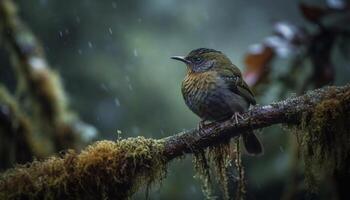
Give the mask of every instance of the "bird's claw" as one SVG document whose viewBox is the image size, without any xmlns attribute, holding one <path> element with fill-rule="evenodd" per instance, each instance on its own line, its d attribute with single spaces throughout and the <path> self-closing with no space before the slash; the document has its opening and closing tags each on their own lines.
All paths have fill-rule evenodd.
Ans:
<svg viewBox="0 0 350 200">
<path fill-rule="evenodd" d="M 205 120 L 201 120 L 198 125 L 199 134 L 200 134 L 204 133 L 205 123 L 206 121 Z"/>
<path fill-rule="evenodd" d="M 233 116 L 232 115 L 231 120 L 234 120 L 237 125 L 238 123 L 238 118 L 241 118 L 239 119 L 244 120 L 244 118 L 239 112 L 235 112 Z"/>
</svg>

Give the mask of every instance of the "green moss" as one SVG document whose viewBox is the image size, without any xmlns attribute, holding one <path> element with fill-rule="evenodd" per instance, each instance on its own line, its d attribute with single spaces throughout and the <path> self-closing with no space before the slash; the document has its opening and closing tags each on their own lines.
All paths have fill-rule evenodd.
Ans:
<svg viewBox="0 0 350 200">
<path fill-rule="evenodd" d="M 63 157 L 52 157 L 42 162 L 37 161 L 25 166 L 19 166 L 12 170 L 2 175 L 0 181 L 0 199 L 86 199 L 127 199 L 142 186 L 147 186 L 156 181 L 160 181 L 165 175 L 166 170 L 165 161 L 162 155 L 163 149 L 163 143 L 156 140 L 148 139 L 141 137 L 136 137 L 115 142 L 109 141 L 100 141 L 88 147 L 79 154 L 72 151 L 67 152 Z"/>
<path fill-rule="evenodd" d="M 229 188 L 231 180 L 229 180 L 229 174 L 238 174 L 237 179 L 237 192 L 236 197 L 239 196 L 240 198 L 243 190 L 245 193 L 244 185 L 240 184 L 244 182 L 244 174 L 242 171 L 243 169 L 241 161 L 241 156 L 238 144 L 238 139 L 233 139 L 228 143 L 220 144 L 216 146 L 209 147 L 206 151 L 200 151 L 194 154 L 193 162 L 196 173 L 196 177 L 202 181 L 202 190 L 204 194 L 207 199 L 215 199 L 213 192 L 213 180 L 220 184 L 219 185 L 224 199 L 230 199 L 231 197 Z M 211 179 L 215 176 L 215 180 Z M 229 170 L 233 170 L 232 172 Z"/>
<path fill-rule="evenodd" d="M 13 166 L 14 163 L 23 163 L 31 161 L 33 156 L 40 156 L 40 153 L 34 144 L 34 141 L 32 137 L 32 128 L 28 119 L 20 110 L 16 100 L 7 90 L 7 89 L 0 85 L 0 147 L 0 169 L 5 169 Z"/>
<path fill-rule="evenodd" d="M 204 196 L 205 194 L 206 199 L 213 199 L 212 182 L 210 172 L 210 167 L 208 161 L 206 157 L 206 153 L 205 151 L 201 151 L 199 152 L 194 154 L 193 159 L 193 163 L 196 174 L 195 173 L 195 178 L 199 179 L 202 183 L 202 189 Z"/>
<path fill-rule="evenodd" d="M 349 122 L 350 112 L 350 92 L 345 93 L 337 96 L 335 92 L 331 92 L 329 100 L 324 100 L 315 107 L 313 113 L 303 116 L 301 127 L 300 127 L 304 132 L 299 137 L 302 152 L 305 164 L 305 177 L 308 190 L 313 193 L 317 193 L 320 186 L 326 181 L 334 179 L 336 174 L 342 174 L 342 176 L 349 176 L 350 147 Z"/>
</svg>

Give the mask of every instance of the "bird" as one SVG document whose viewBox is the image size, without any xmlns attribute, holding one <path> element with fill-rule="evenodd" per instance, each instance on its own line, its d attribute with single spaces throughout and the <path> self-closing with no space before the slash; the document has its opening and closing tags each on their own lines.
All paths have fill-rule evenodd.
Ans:
<svg viewBox="0 0 350 200">
<path fill-rule="evenodd" d="M 193 49 L 187 56 L 172 56 L 171 58 L 185 63 L 187 67 L 187 72 L 181 86 L 182 93 L 185 103 L 190 109 L 194 113 L 201 118 L 199 125 L 200 129 L 206 121 L 213 122 L 220 122 L 230 119 L 234 119 L 237 124 L 238 122 L 238 118 L 244 119 L 240 113 L 247 111 L 251 105 L 255 105 L 256 103 L 253 93 L 247 84 L 243 79 L 240 69 L 235 65 L 231 61 L 223 52 L 212 49 L 204 48 Z M 260 141 L 252 130 L 242 135 L 243 141 L 246 150 L 249 155 L 263 155 L 263 147 Z"/>
</svg>

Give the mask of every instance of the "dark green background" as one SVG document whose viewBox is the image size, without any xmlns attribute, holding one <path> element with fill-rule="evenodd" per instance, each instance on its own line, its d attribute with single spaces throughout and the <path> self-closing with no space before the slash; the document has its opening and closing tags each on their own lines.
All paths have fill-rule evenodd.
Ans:
<svg viewBox="0 0 350 200">
<path fill-rule="evenodd" d="M 199 120 L 185 105 L 181 96 L 180 85 L 185 73 L 185 66 L 168 58 L 173 55 L 183 55 L 196 48 L 207 47 L 223 51 L 232 61 L 243 69 L 243 56 L 250 45 L 261 41 L 272 32 L 273 23 L 280 20 L 289 21 L 298 24 L 306 24 L 299 12 L 297 1 L 265 0 L 217 0 L 177 0 L 127 0 L 123 1 L 97 0 L 64 1 L 60 0 L 18 0 L 20 14 L 43 44 L 50 64 L 61 76 L 70 101 L 71 108 L 79 113 L 83 120 L 96 126 L 101 133 L 97 139 L 117 139 L 117 130 L 121 130 L 123 138 L 142 135 L 147 137 L 160 138 L 171 135 L 185 129 L 196 127 Z M 261 137 L 265 147 L 265 156 L 256 158 L 243 157 L 247 170 L 249 188 L 248 192 L 251 199 L 279 199 L 284 189 L 290 158 L 285 138 L 286 134 L 278 127 L 268 128 Z M 156 185 L 151 195 L 151 199 L 203 199 L 199 182 L 193 178 L 191 155 L 179 160 L 171 162 L 167 177 L 162 183 L 160 187 Z M 6 68 L 1 68 L 1 77 L 12 77 Z M 347 81 L 346 73 L 336 77 L 342 83 Z M 138 194 L 134 197 L 144 199 L 143 194 Z M 273 95 L 267 98 L 278 100 Z M 349 67 L 343 71 L 349 73 Z M 263 97 L 257 102 L 263 103 Z"/>
</svg>

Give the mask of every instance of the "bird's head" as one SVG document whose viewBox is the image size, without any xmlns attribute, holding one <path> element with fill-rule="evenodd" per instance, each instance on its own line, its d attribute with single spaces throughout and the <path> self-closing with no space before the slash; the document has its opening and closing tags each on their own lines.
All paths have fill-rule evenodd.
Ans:
<svg viewBox="0 0 350 200">
<path fill-rule="evenodd" d="M 221 66 L 223 66 L 231 64 L 231 61 L 221 52 L 213 49 L 203 48 L 200 48 L 193 50 L 186 56 L 173 56 L 170 58 L 184 62 L 186 64 L 189 71 L 197 73 L 204 72 L 212 70 L 219 70 Z"/>
</svg>

